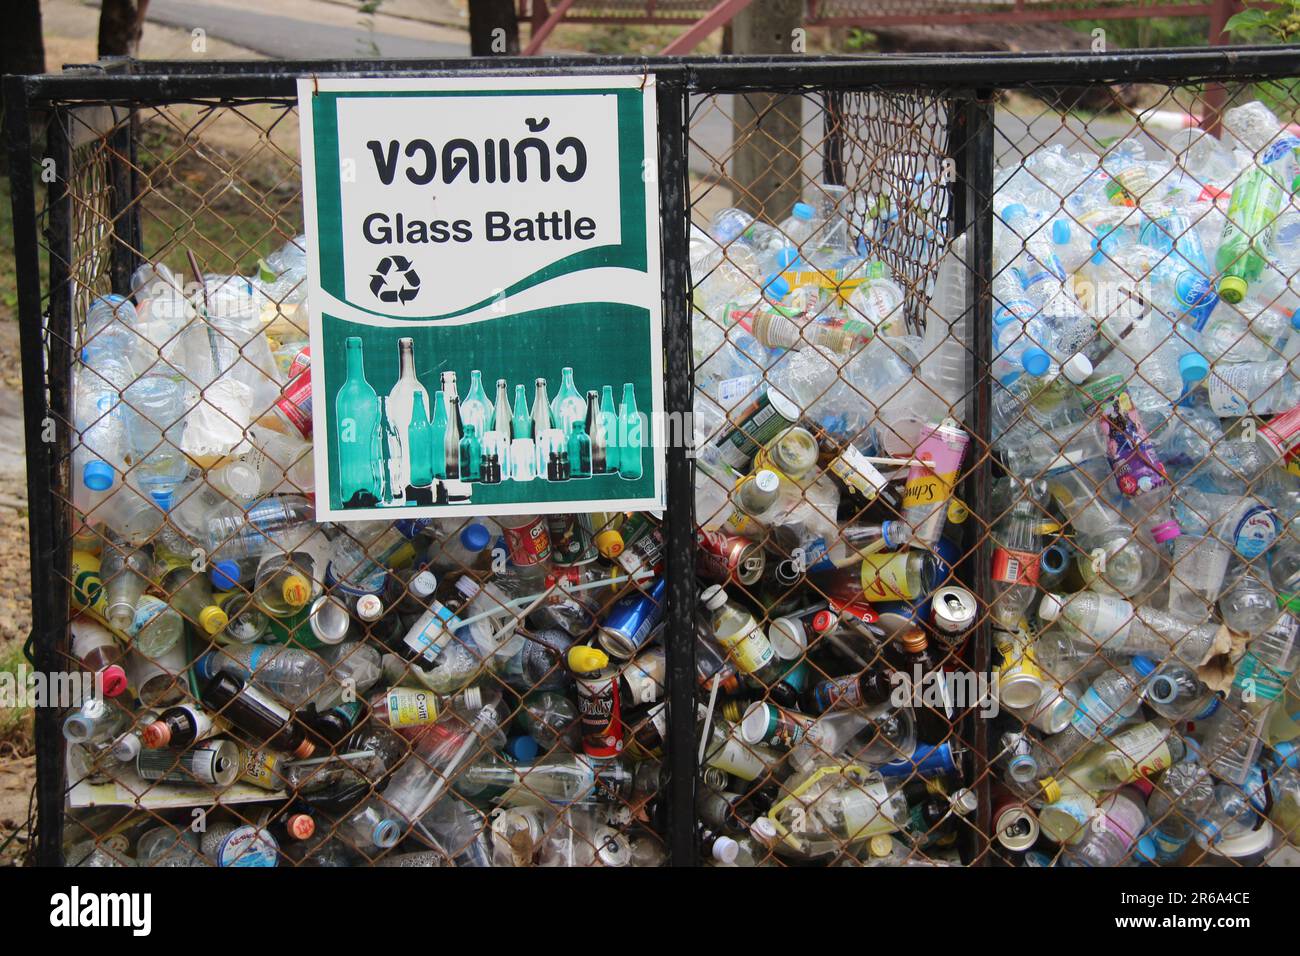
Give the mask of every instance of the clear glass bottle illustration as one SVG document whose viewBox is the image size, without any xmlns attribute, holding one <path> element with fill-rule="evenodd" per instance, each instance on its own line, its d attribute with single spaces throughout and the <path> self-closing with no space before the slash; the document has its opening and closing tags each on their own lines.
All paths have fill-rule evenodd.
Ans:
<svg viewBox="0 0 1300 956">
<path fill-rule="evenodd" d="M 636 402 L 633 383 L 625 383 L 618 411 L 618 451 L 617 470 L 621 478 L 629 480 L 638 480 L 643 474 L 642 454 L 643 440 L 643 426 Z"/>
<path fill-rule="evenodd" d="M 405 449 L 408 444 L 393 425 L 388 397 L 380 396 L 379 401 L 379 419 L 377 423 L 374 454 L 379 478 L 379 500 L 386 504 L 403 501 L 405 496 L 405 486 L 409 472 L 405 464 Z"/>
<path fill-rule="evenodd" d="M 585 420 L 586 404 L 582 395 L 575 387 L 572 367 L 563 367 L 562 372 L 562 384 L 550 406 L 554 427 L 559 428 L 566 436 L 570 434 L 572 422 Z"/>
<path fill-rule="evenodd" d="M 341 500 L 346 504 L 360 494 L 375 496 L 372 462 L 372 441 L 378 414 L 378 400 L 375 391 L 365 379 L 363 346 L 361 337 L 348 337 L 345 342 L 347 371 L 347 377 L 336 396 L 336 419 Z"/>
<path fill-rule="evenodd" d="M 415 391 L 422 390 L 416 374 L 412 338 L 402 338 L 398 340 L 399 354 L 399 376 L 387 398 L 387 412 L 394 431 L 400 436 L 406 436 L 413 412 Z M 402 454 L 394 457 L 390 468 L 392 499 L 399 502 L 404 501 L 406 485 L 410 484 L 411 452 L 408 444 L 403 442 Z"/>
<path fill-rule="evenodd" d="M 475 425 L 476 433 L 480 437 L 491 428 L 495 410 L 483 386 L 481 372 L 476 369 L 471 371 L 471 387 L 468 394 L 461 404 L 461 417 L 464 425 Z"/>
<path fill-rule="evenodd" d="M 512 418 L 511 413 L 511 408 L 508 395 L 508 386 L 505 378 L 497 379 L 495 405 L 490 429 L 502 433 L 507 439 L 511 437 Z"/>
<path fill-rule="evenodd" d="M 410 465 L 409 482 L 412 486 L 421 488 L 431 486 L 434 475 L 434 465 L 433 428 L 429 421 L 424 391 L 418 388 L 413 395 L 413 412 L 408 430 L 408 444 L 410 451 Z"/>
<path fill-rule="evenodd" d="M 593 475 L 607 473 L 609 448 L 608 437 L 604 427 L 604 420 L 601 414 L 599 392 L 590 389 L 587 393 L 587 408 L 585 426 L 590 441 L 592 460 L 591 470 Z"/>
<path fill-rule="evenodd" d="M 531 414 L 532 436 L 535 440 L 542 438 L 542 433 L 553 427 L 547 390 L 547 383 L 545 378 L 537 378 L 535 382 L 535 391 Z"/>
</svg>

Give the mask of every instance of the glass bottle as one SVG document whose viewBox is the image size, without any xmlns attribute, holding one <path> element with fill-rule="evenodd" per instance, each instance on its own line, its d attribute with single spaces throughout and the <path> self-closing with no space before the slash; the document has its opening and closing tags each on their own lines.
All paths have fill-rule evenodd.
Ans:
<svg viewBox="0 0 1300 956">
<path fill-rule="evenodd" d="M 464 426 L 464 434 L 459 443 L 458 457 L 461 480 L 471 482 L 478 482 L 481 477 L 481 445 L 478 437 L 477 426 L 471 422 L 466 422 Z"/>
<path fill-rule="evenodd" d="M 340 498 L 346 504 L 359 494 L 375 496 L 371 455 L 371 442 L 378 415 L 378 396 L 365 378 L 362 338 L 349 336 L 345 342 L 347 369 L 347 377 L 336 396 L 336 412 L 339 466 Z"/>
<path fill-rule="evenodd" d="M 398 341 L 399 351 L 399 376 L 387 398 L 387 414 L 392 427 L 398 436 L 405 437 L 414 411 L 415 391 L 422 390 L 416 375 L 413 351 L 413 339 L 401 337 Z M 411 448 L 403 441 L 400 454 L 393 455 L 390 470 L 392 498 L 399 502 L 404 500 L 406 486 L 410 484 Z"/>
<path fill-rule="evenodd" d="M 536 378 L 534 398 L 531 414 L 532 420 L 532 436 L 535 440 L 542 437 L 542 433 L 552 427 L 550 405 L 547 395 L 547 383 L 545 378 Z"/>
<path fill-rule="evenodd" d="M 479 436 L 491 429 L 494 409 L 483 387 L 481 372 L 476 369 L 471 371 L 471 387 L 469 393 L 461 404 L 461 417 L 465 425 L 474 425 Z"/>
<path fill-rule="evenodd" d="M 643 471 L 642 457 L 643 439 L 643 425 L 637 408 L 633 383 L 625 383 L 618 411 L 618 449 L 617 470 L 620 476 L 627 480 L 636 480 L 642 477 Z"/>
<path fill-rule="evenodd" d="M 462 436 L 462 421 L 459 406 L 459 400 L 453 395 L 447 399 L 448 404 L 447 423 L 444 435 L 443 448 L 445 471 L 445 477 L 450 480 L 456 480 L 461 478 L 460 460 L 460 444 Z"/>
<path fill-rule="evenodd" d="M 617 440 L 618 418 L 614 403 L 612 386 L 604 385 L 601 391 L 598 419 L 604 437 L 605 451 L 603 465 L 598 469 L 602 473 L 612 473 L 618 471 L 618 457 Z M 595 465 L 595 442 L 593 438 L 593 465 Z"/>
<path fill-rule="evenodd" d="M 553 424 L 566 435 L 571 433 L 572 422 L 585 419 L 585 401 L 574 384 L 573 369 L 565 366 L 562 370 L 562 384 L 550 406 Z"/>
<path fill-rule="evenodd" d="M 434 478 L 442 479 L 447 477 L 446 470 L 444 445 L 448 418 L 446 400 L 443 392 L 439 391 L 433 394 L 430 443 L 431 453 L 430 457 L 432 474 Z"/>
<path fill-rule="evenodd" d="M 591 442 L 584 428 L 584 422 L 580 419 L 571 423 L 568 441 L 568 453 L 570 465 L 570 474 L 573 479 L 591 477 L 592 471 L 592 457 Z"/>
<path fill-rule="evenodd" d="M 511 408 L 508 395 L 508 386 L 505 378 L 496 380 L 496 397 L 491 426 L 491 430 L 501 432 L 507 440 L 512 437 L 511 432 L 512 427 Z"/>
<path fill-rule="evenodd" d="M 413 398 L 413 409 L 408 431 L 408 445 L 410 449 L 409 485 L 420 488 L 427 487 L 432 484 L 434 473 L 433 429 L 428 418 L 424 391 L 417 389 Z"/>
<path fill-rule="evenodd" d="M 511 420 L 511 439 L 532 438 L 532 422 L 526 400 L 526 391 L 523 383 L 515 386 L 515 396 L 513 412 Z"/>
</svg>

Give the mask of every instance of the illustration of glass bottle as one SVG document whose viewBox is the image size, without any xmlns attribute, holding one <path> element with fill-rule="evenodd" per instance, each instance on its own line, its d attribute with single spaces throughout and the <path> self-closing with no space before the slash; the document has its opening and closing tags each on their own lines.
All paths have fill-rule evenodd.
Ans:
<svg viewBox="0 0 1300 956">
<path fill-rule="evenodd" d="M 450 480 L 457 480 L 461 478 L 460 459 L 460 443 L 462 435 L 462 421 L 459 406 L 459 399 L 453 396 L 447 400 L 447 422 L 444 436 L 443 449 L 446 478 Z"/>
<path fill-rule="evenodd" d="M 526 399 L 526 390 L 524 384 L 517 384 L 515 390 L 515 397 L 511 428 L 511 439 L 532 438 L 532 424 Z"/>
<path fill-rule="evenodd" d="M 377 447 L 374 455 L 378 465 L 381 491 L 380 500 L 386 504 L 404 501 L 405 495 L 404 456 L 408 443 L 394 425 L 390 412 L 389 398 L 379 397 L 380 416 L 376 431 Z"/>
<path fill-rule="evenodd" d="M 643 469 L 642 458 L 643 436 L 643 427 L 636 403 L 633 384 L 625 382 L 618 412 L 618 435 L 617 439 L 618 453 L 617 470 L 620 476 L 627 480 L 635 480 L 642 477 Z"/>
<path fill-rule="evenodd" d="M 601 414 L 599 394 L 596 390 L 588 390 L 587 395 L 587 408 L 585 424 L 591 447 L 591 473 L 594 475 L 606 473 L 608 469 L 608 443 Z"/>
<path fill-rule="evenodd" d="M 501 433 L 507 439 L 511 438 L 511 409 L 508 394 L 507 380 L 503 378 L 496 381 L 496 396 L 491 429 Z"/>
<path fill-rule="evenodd" d="M 414 394 L 421 387 L 416 375 L 413 348 L 413 339 L 404 337 L 398 340 L 399 354 L 399 376 L 387 398 L 387 405 L 389 420 L 398 436 L 406 436 L 413 412 Z M 399 503 L 404 501 L 406 485 L 411 484 L 411 450 L 408 442 L 404 442 L 404 453 L 394 460 L 390 470 L 392 499 Z"/>
<path fill-rule="evenodd" d="M 542 433 L 552 428 L 552 421 L 547 389 L 547 382 L 545 378 L 536 378 L 535 383 L 535 390 L 532 411 L 532 431 L 534 440 L 541 439 Z"/>
<path fill-rule="evenodd" d="M 448 419 L 446 403 L 444 393 L 440 391 L 433 394 L 432 404 L 433 408 L 431 426 L 431 464 L 433 477 L 443 479 L 447 478 L 445 463 L 444 445 Z"/>
<path fill-rule="evenodd" d="M 583 420 L 573 421 L 571 426 L 568 441 L 568 454 L 570 465 L 570 476 L 575 479 L 592 477 L 592 464 L 591 441 L 585 430 L 585 424 Z"/>
<path fill-rule="evenodd" d="M 474 425 L 478 436 L 481 436 L 492 427 L 494 409 L 483 387 L 481 372 L 476 369 L 471 371 L 471 387 L 468 394 L 461 404 L 461 418 L 465 426 Z"/>
<path fill-rule="evenodd" d="M 428 418 L 425 393 L 422 389 L 416 389 L 413 399 L 413 412 L 408 430 L 408 446 L 410 450 L 410 465 L 409 482 L 413 487 L 421 488 L 431 486 L 434 477 L 433 462 L 433 429 Z"/>
<path fill-rule="evenodd" d="M 567 436 L 571 433 L 572 422 L 585 419 L 586 404 L 582 395 L 575 387 L 572 367 L 563 367 L 562 372 L 562 384 L 550 406 L 553 424 Z"/>
<path fill-rule="evenodd" d="M 349 336 L 345 342 L 347 376 L 336 396 L 336 420 L 338 449 L 340 497 L 345 506 L 361 493 L 377 498 L 372 463 L 372 443 L 378 415 L 378 396 L 365 378 L 362 338 Z"/>
<path fill-rule="evenodd" d="M 476 425 L 470 422 L 464 422 L 464 434 L 459 443 L 459 464 L 461 481 L 478 482 L 481 476 L 481 444 L 478 437 L 478 430 Z"/>
</svg>

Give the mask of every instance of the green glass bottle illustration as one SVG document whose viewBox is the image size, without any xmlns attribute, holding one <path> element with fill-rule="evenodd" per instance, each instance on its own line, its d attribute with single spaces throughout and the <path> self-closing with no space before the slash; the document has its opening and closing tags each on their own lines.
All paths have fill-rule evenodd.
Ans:
<svg viewBox="0 0 1300 956">
<path fill-rule="evenodd" d="M 574 384 L 573 369 L 565 366 L 562 370 L 562 382 L 556 396 L 550 404 L 551 415 L 554 427 L 560 429 L 567 437 L 570 433 L 573 421 L 581 421 L 585 418 L 586 406 L 585 400 Z"/>
<path fill-rule="evenodd" d="M 373 441 L 378 418 L 378 396 L 365 377 L 362 338 L 349 336 L 345 342 L 347 375 L 335 398 L 340 497 L 345 506 L 353 502 L 357 496 L 378 500 L 373 463 Z"/>
<path fill-rule="evenodd" d="M 443 440 L 443 455 L 447 480 L 454 480 L 463 479 L 460 466 L 460 443 L 463 432 L 463 420 L 460 413 L 458 398 L 453 396 L 448 400 L 447 417 L 447 422 Z"/>
<path fill-rule="evenodd" d="M 570 465 L 570 477 L 575 479 L 592 477 L 592 448 L 590 439 L 585 430 L 585 424 L 583 420 L 573 421 L 570 431 L 568 441 L 568 454 Z"/>
<path fill-rule="evenodd" d="M 635 480 L 642 477 L 643 469 L 642 458 L 643 436 L 643 426 L 636 404 L 633 384 L 625 382 L 618 412 L 617 445 L 617 470 L 620 476 L 627 480 Z"/>
<path fill-rule="evenodd" d="M 532 424 L 526 397 L 526 391 L 523 383 L 515 386 L 515 396 L 511 428 L 511 439 L 532 438 Z"/>
<path fill-rule="evenodd" d="M 410 485 L 420 488 L 431 486 L 434 476 L 433 443 L 433 428 L 429 421 L 426 405 L 425 392 L 421 389 L 414 392 L 411 421 L 408 430 L 408 439 L 410 450 Z"/>
<path fill-rule="evenodd" d="M 477 426 L 468 422 L 464 422 L 464 434 L 459 443 L 459 459 L 460 477 L 462 481 L 475 482 L 480 481 L 481 475 L 481 444 L 478 437 Z"/>
<path fill-rule="evenodd" d="M 477 370 L 471 370 L 471 387 L 468 394 L 460 405 L 462 422 L 466 425 L 475 425 L 476 434 L 480 436 L 491 429 L 495 410 L 483 386 L 481 372 Z"/>
<path fill-rule="evenodd" d="M 612 386 L 606 384 L 602 389 L 598 416 L 606 445 L 605 463 L 603 473 L 614 473 L 618 471 L 617 433 L 618 423 L 618 417 L 613 398 Z"/>
<path fill-rule="evenodd" d="M 447 425 L 447 408 L 444 392 L 434 392 L 431 431 L 431 450 L 432 473 L 435 478 L 443 479 L 447 478 L 444 451 L 444 442 Z"/>
</svg>

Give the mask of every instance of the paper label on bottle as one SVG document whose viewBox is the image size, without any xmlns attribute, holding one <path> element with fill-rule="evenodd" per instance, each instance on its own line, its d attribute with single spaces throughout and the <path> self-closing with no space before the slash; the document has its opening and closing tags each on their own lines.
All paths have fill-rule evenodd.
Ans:
<svg viewBox="0 0 1300 956">
<path fill-rule="evenodd" d="M 992 564 L 992 579 L 997 582 L 1035 587 L 1038 583 L 1040 570 L 1040 555 L 998 547 L 994 552 Z"/>
<path fill-rule="evenodd" d="M 861 587 L 867 601 L 910 601 L 920 596 L 916 589 L 909 587 L 907 568 L 910 552 L 905 551 L 892 554 L 874 554 L 866 556 L 863 560 L 861 571 Z"/>
<path fill-rule="evenodd" d="M 889 802 L 889 792 L 884 780 L 877 775 L 864 781 L 853 783 L 839 791 L 845 831 L 844 835 L 847 840 L 859 840 L 882 830 L 882 823 L 885 831 L 897 829 L 883 817 L 883 811 Z M 825 803 L 830 797 L 824 794 L 818 802 Z"/>
<path fill-rule="evenodd" d="M 881 490 L 888 486 L 888 482 L 877 468 L 855 447 L 848 445 L 843 452 L 833 458 L 829 465 L 829 471 L 849 488 L 869 500 L 873 500 Z"/>
<path fill-rule="evenodd" d="M 1251 507 L 1239 521 L 1234 531 L 1234 545 L 1237 552 L 1243 559 L 1250 560 L 1256 558 L 1271 546 L 1276 539 L 1280 530 L 1279 520 L 1275 512 L 1270 508 L 1261 505 Z"/>
<path fill-rule="evenodd" d="M 1082 696 L 1072 718 L 1072 724 L 1087 737 L 1094 738 L 1108 736 L 1121 726 L 1125 719 L 1125 715 L 1112 709 L 1100 695 L 1094 687 L 1089 687 Z"/>
<path fill-rule="evenodd" d="M 1289 466 L 1294 463 L 1297 457 L 1295 453 L 1300 445 L 1300 405 L 1272 418 L 1258 429 L 1257 434 L 1270 444 L 1278 456 L 1286 458 Z"/>
<path fill-rule="evenodd" d="M 268 832 L 246 825 L 238 827 L 222 839 L 213 856 L 220 867 L 275 867 L 278 861 L 278 845 Z"/>
<path fill-rule="evenodd" d="M 913 466 L 909 472 L 904 490 L 903 508 L 927 508 L 947 502 L 952 493 L 969 440 L 965 432 L 954 428 L 938 426 L 932 428 L 917 448 L 916 458 L 928 466 Z"/>
<path fill-rule="evenodd" d="M 766 769 L 765 764 L 753 750 L 734 735 L 729 735 L 722 744 L 710 752 L 706 758 L 706 763 L 744 780 L 751 781 L 758 778 Z"/>
<path fill-rule="evenodd" d="M 280 397 L 276 402 L 275 407 L 281 414 L 296 430 L 303 439 L 308 440 L 312 438 L 313 421 L 312 414 L 311 374 L 309 369 L 300 372 L 285 385 Z"/>
<path fill-rule="evenodd" d="M 759 385 L 758 376 L 746 375 L 723 380 L 718 383 L 718 397 L 721 404 L 728 406 L 742 400 L 753 392 Z"/>
<path fill-rule="evenodd" d="M 386 702 L 389 726 L 395 729 L 424 726 L 434 723 L 439 715 L 436 697 L 430 692 L 419 689 L 397 687 L 389 690 L 386 695 Z"/>
<path fill-rule="evenodd" d="M 1166 485 L 1168 480 L 1164 467 L 1157 456 L 1130 396 L 1117 375 L 1108 377 L 1084 387 L 1100 415 L 1100 422 L 1106 445 L 1108 461 L 1119 489 L 1126 497 L 1133 497 L 1153 491 Z"/>
<path fill-rule="evenodd" d="M 128 635 L 135 638 L 146 626 L 167 609 L 168 605 L 164 602 L 150 595 L 143 595 L 136 603 L 134 620 L 129 626 Z"/>
<path fill-rule="evenodd" d="M 728 651 L 737 668 L 747 674 L 755 673 L 772 661 L 775 654 L 770 642 L 756 621 L 750 618 L 748 623 L 736 633 L 727 637 L 719 636 L 718 640 Z"/>
<path fill-rule="evenodd" d="M 1112 595 L 1096 594 L 1097 602 L 1096 620 L 1089 635 L 1096 643 L 1106 645 L 1120 645 L 1126 639 L 1133 620 L 1134 609 L 1128 601 Z M 1077 629 L 1078 624 L 1071 622 Z"/>
<path fill-rule="evenodd" d="M 1112 747 L 1122 755 L 1133 767 L 1135 776 L 1148 776 L 1166 768 L 1172 763 L 1168 734 L 1158 726 L 1148 722 L 1115 735 L 1111 741 Z"/>
<path fill-rule="evenodd" d="M 1220 365 L 1214 369 L 1207 382 L 1207 393 L 1211 409 L 1221 418 L 1242 416 L 1248 414 L 1250 407 L 1249 397 L 1250 381 L 1253 377 L 1254 365 L 1247 363 L 1240 364 Z"/>
<path fill-rule="evenodd" d="M 268 750 L 248 749 L 243 751 L 242 769 L 240 779 L 242 781 L 264 789 L 273 790 L 280 789 L 283 783 L 278 770 L 280 759 L 274 752 Z"/>
</svg>

